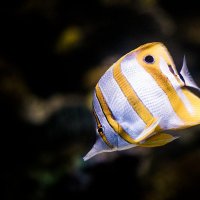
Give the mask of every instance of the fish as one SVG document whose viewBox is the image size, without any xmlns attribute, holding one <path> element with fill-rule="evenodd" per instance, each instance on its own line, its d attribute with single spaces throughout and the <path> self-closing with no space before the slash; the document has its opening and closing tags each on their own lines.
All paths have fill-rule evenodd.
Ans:
<svg viewBox="0 0 200 200">
<path fill-rule="evenodd" d="M 83 158 L 85 161 L 100 153 L 125 150 L 134 147 L 157 147 L 165 145 L 180 137 L 172 135 L 173 132 L 195 126 L 200 124 L 200 98 L 190 89 L 200 91 L 200 89 L 192 77 L 188 69 L 184 55 L 182 69 L 178 72 L 172 57 L 167 48 L 162 42 L 151 42 L 140 46 L 123 56 L 118 60 L 103 74 L 95 87 L 94 91 L 92 104 L 94 117 L 96 122 L 96 140 L 91 150 Z"/>
</svg>

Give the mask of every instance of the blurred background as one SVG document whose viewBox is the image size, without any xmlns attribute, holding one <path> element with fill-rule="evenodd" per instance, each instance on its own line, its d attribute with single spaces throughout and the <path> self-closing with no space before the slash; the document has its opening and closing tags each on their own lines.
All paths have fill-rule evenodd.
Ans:
<svg viewBox="0 0 200 200">
<path fill-rule="evenodd" d="M 198 197 L 200 185 L 200 128 L 196 127 L 182 132 L 181 138 L 165 146 L 157 148 L 136 148 L 115 153 L 101 154 L 86 162 L 82 158 L 92 146 L 95 140 L 95 125 L 91 110 L 92 93 L 95 85 L 100 77 L 110 65 L 124 54 L 147 42 L 159 41 L 164 43 L 170 51 L 179 70 L 181 68 L 183 57 L 185 53 L 189 68 L 196 82 L 200 85 L 200 13 L 200 8 L 196 0 L 185 1 L 143 0 L 98 0 L 94 1 L 34 0 L 24 0 L 12 1 L 8 0 L 0 2 L 0 80 L 1 158 L 1 177 L 3 188 L 2 198 L 9 200 L 15 199 L 36 200 L 58 200 L 66 199 L 70 196 L 91 195 L 95 194 L 103 197 L 110 193 L 113 197 L 120 194 L 124 195 L 129 194 L 133 199 L 152 200 L 159 200 L 190 199 L 192 194 Z"/>
</svg>

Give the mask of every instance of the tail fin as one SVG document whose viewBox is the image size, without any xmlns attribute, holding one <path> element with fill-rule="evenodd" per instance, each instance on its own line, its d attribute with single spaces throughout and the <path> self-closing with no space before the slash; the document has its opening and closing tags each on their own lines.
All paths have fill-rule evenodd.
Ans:
<svg viewBox="0 0 200 200">
<path fill-rule="evenodd" d="M 195 88 L 200 91 L 200 89 L 195 82 L 191 75 L 189 71 L 186 63 L 186 59 L 184 55 L 182 70 L 181 68 L 180 74 L 182 75 L 182 76 L 185 82 L 186 86 L 188 86 L 194 88 Z"/>
</svg>

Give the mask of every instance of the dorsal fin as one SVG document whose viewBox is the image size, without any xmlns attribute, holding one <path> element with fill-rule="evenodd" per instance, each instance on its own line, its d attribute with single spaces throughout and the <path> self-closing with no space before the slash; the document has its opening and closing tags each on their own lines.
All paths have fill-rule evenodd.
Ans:
<svg viewBox="0 0 200 200">
<path fill-rule="evenodd" d="M 195 82 L 192 77 L 189 71 L 186 63 L 186 59 L 184 55 L 182 70 L 181 68 L 180 74 L 182 75 L 182 76 L 184 80 L 186 86 L 194 88 L 200 91 L 200 89 Z"/>
</svg>

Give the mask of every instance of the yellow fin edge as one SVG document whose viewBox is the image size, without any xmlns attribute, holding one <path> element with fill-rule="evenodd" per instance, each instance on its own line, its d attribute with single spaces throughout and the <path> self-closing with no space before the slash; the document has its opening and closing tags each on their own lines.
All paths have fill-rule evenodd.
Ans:
<svg viewBox="0 0 200 200">
<path fill-rule="evenodd" d="M 173 141 L 174 140 L 178 138 L 179 137 L 173 137 L 172 135 L 164 133 L 158 133 L 154 135 L 147 139 L 144 143 L 138 144 L 138 146 L 143 147 L 155 147 L 162 146 L 168 143 Z"/>
</svg>

